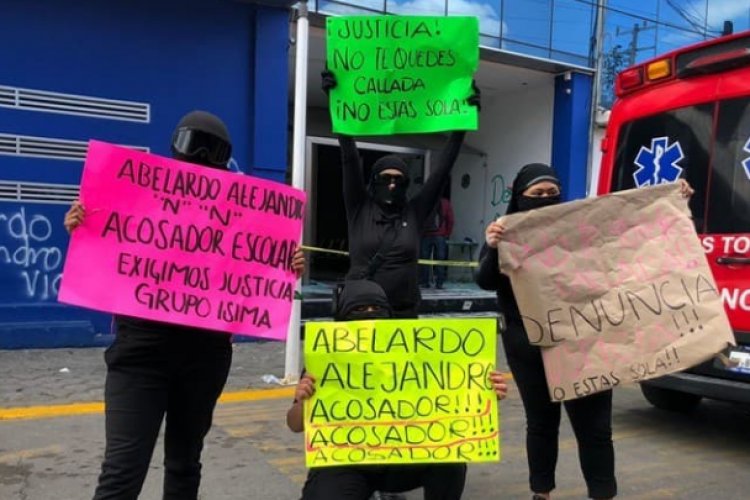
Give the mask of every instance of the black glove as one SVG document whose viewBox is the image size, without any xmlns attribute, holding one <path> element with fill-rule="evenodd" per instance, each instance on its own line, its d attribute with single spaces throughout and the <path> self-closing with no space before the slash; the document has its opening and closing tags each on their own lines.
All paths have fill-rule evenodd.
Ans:
<svg viewBox="0 0 750 500">
<path fill-rule="evenodd" d="M 330 90 L 337 86 L 337 81 L 335 76 L 330 70 L 326 69 L 320 73 L 322 79 L 321 83 L 322 89 L 326 95 L 329 95 Z"/>
<path fill-rule="evenodd" d="M 467 98 L 467 102 L 469 105 L 476 106 L 477 111 L 481 111 L 481 91 L 477 85 L 475 80 L 472 80 L 472 91 L 473 91 L 472 95 Z"/>
</svg>

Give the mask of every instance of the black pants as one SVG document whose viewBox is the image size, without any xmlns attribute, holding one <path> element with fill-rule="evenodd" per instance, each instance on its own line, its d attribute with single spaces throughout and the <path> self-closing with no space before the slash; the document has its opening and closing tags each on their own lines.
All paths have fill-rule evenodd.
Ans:
<svg viewBox="0 0 750 500">
<path fill-rule="evenodd" d="M 226 381 L 231 362 L 232 348 L 229 336 L 200 332 L 187 332 L 135 333 L 120 329 L 115 342 L 104 354 L 108 369 L 105 385 L 106 450 L 94 500 L 116 499 L 121 500 L 136 499 L 141 491 L 161 424 L 166 413 L 164 499 L 173 500 L 196 500 L 201 476 L 200 458 L 204 438 L 211 426 L 213 410 Z"/>
<path fill-rule="evenodd" d="M 368 500 L 375 491 L 387 493 L 398 493 L 424 487 L 424 500 L 460 500 L 465 484 L 466 464 L 431 464 L 427 465 L 356 466 L 318 468 L 310 470 L 308 477 L 303 489 L 302 500 Z"/>
<path fill-rule="evenodd" d="M 527 452 L 530 475 L 530 487 L 533 492 L 544 493 L 552 491 L 555 487 L 555 472 L 558 454 L 558 438 L 562 404 L 551 401 L 545 375 L 540 349 L 529 344 L 523 325 L 517 322 L 509 322 L 502 337 L 507 360 L 521 396 L 525 410 L 527 423 Z M 590 498 L 610 498 L 616 495 L 617 489 L 614 471 L 615 467 L 611 425 L 612 407 L 612 391 L 606 391 L 563 403 L 574 431 L 578 445 L 580 463 Z"/>
</svg>

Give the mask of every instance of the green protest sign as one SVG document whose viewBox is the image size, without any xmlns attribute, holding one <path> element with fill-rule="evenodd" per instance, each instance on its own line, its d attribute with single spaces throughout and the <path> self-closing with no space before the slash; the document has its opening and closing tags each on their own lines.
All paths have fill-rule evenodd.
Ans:
<svg viewBox="0 0 750 500">
<path fill-rule="evenodd" d="M 478 19 L 473 17 L 403 16 L 347 16 L 327 18 L 327 66 L 337 79 L 337 85 L 330 93 L 330 110 L 334 132 L 351 135 L 390 135 L 404 133 L 422 133 L 451 130 L 476 130 L 478 119 L 476 108 L 465 101 L 472 93 L 472 76 L 478 67 L 479 51 L 479 36 Z"/>
<path fill-rule="evenodd" d="M 500 457 L 500 426 L 496 396 L 488 379 L 489 373 L 495 368 L 497 325 L 495 318 L 479 318 L 463 319 L 442 318 L 415 320 L 379 320 L 344 322 L 307 322 L 305 329 L 305 368 L 316 380 L 315 395 L 305 402 L 305 439 L 306 461 L 309 468 L 357 464 L 377 464 L 499 461 Z"/>
</svg>

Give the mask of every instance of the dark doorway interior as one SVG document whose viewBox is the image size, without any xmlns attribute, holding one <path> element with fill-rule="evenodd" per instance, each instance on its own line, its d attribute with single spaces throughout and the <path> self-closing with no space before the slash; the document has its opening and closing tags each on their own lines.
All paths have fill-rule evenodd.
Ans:
<svg viewBox="0 0 750 500">
<path fill-rule="evenodd" d="M 313 194 L 315 201 L 315 211 L 312 216 L 314 225 L 312 229 L 313 245 L 320 248 L 343 251 L 348 251 L 348 241 L 346 215 L 343 201 L 342 170 L 340 147 L 319 144 L 314 146 L 313 163 Z M 332 282 L 342 279 L 348 270 L 349 262 L 348 257 L 319 252 L 313 252 L 310 257 L 310 279 L 322 282 Z M 411 182 L 410 195 L 422 185 L 424 172 L 424 155 L 412 154 L 401 154 L 410 167 Z M 388 151 L 359 148 L 364 167 L 365 180 L 369 178 L 371 166 L 380 157 L 393 153 Z"/>
</svg>

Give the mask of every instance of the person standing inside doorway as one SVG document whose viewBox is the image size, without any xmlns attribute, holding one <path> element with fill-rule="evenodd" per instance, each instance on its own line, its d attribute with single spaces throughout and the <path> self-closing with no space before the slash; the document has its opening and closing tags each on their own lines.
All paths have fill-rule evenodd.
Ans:
<svg viewBox="0 0 750 500">
<path fill-rule="evenodd" d="M 426 219 L 421 239 L 420 254 L 420 259 L 448 260 L 448 241 L 452 233 L 455 219 L 452 206 L 448 198 L 446 189 L 440 199 Z M 431 287 L 430 272 L 431 266 L 436 289 L 442 289 L 447 275 L 447 266 L 437 266 L 420 265 L 420 286 L 426 288 Z"/>
<path fill-rule="evenodd" d="M 369 178 L 365 177 L 364 168 L 354 137 L 340 134 L 338 140 L 342 152 L 344 205 L 347 213 L 350 265 L 346 280 L 368 279 L 376 282 L 383 288 L 396 318 L 416 318 L 421 296 L 418 284 L 418 260 L 421 230 L 427 217 L 438 201 L 464 141 L 466 130 L 456 130 L 451 132 L 431 173 L 418 193 L 411 197 L 406 196 L 411 181 L 409 169 L 404 159 L 396 155 L 387 155 L 377 160 L 372 166 Z M 337 85 L 335 75 L 327 70 L 322 73 L 322 88 L 326 95 Z M 473 93 L 466 96 L 466 102 L 480 109 L 480 90 L 473 84 Z"/>
</svg>

